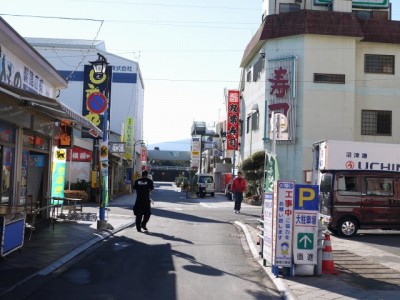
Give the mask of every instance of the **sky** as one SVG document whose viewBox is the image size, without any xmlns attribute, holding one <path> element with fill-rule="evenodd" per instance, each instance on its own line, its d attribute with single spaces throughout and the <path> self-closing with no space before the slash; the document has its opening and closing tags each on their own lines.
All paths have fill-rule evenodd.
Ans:
<svg viewBox="0 0 400 300">
<path fill-rule="evenodd" d="M 107 52 L 138 62 L 144 81 L 144 140 L 149 144 L 166 141 L 190 139 L 193 121 L 204 121 L 211 125 L 226 115 L 224 103 L 224 89 L 238 89 L 240 77 L 240 64 L 245 47 L 261 24 L 262 4 L 260 0 L 98 0 L 39 0 L 35 1 L 17 0 L 2 1 L 0 15 L 23 37 L 65 38 L 94 40 L 104 40 Z"/>
<path fill-rule="evenodd" d="M 144 82 L 144 139 L 147 144 L 178 141 L 191 138 L 191 127 L 194 121 L 205 121 L 210 127 L 225 116 L 224 90 L 229 89 L 238 89 L 241 74 L 240 65 L 244 49 L 261 24 L 262 0 L 88 0 L 2 0 L 0 14 L 22 37 L 34 37 L 97 40 L 104 40 L 108 52 L 138 62 Z M 400 0 L 392 0 L 393 12 L 391 17 L 395 20 L 400 20 Z"/>
</svg>

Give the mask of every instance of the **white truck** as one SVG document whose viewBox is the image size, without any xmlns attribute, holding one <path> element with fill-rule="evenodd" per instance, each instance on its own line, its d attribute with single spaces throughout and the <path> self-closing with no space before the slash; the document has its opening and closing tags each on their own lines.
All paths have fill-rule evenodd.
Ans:
<svg viewBox="0 0 400 300">
<path fill-rule="evenodd" d="M 358 229 L 400 229 L 400 145 L 390 144 L 329 140 L 324 140 L 313 144 L 313 166 L 312 183 L 320 185 L 319 206 L 320 215 L 328 226 L 331 231 L 346 236 L 355 236 Z"/>
</svg>

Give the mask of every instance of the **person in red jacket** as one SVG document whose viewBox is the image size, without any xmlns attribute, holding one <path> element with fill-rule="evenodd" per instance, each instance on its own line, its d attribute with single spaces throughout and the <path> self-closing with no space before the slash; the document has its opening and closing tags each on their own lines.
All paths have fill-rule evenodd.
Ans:
<svg viewBox="0 0 400 300">
<path fill-rule="evenodd" d="M 244 178 L 242 177 L 242 173 L 238 171 L 237 177 L 233 179 L 233 181 L 231 187 L 231 191 L 233 194 L 234 199 L 235 203 L 234 210 L 235 213 L 240 213 L 241 205 L 241 204 L 243 200 L 243 193 L 246 189 L 246 182 Z"/>
</svg>

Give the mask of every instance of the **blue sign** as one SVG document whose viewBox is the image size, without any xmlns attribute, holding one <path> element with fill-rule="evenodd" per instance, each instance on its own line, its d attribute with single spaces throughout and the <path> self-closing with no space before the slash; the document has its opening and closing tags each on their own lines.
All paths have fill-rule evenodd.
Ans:
<svg viewBox="0 0 400 300">
<path fill-rule="evenodd" d="M 301 210 L 318 211 L 319 197 L 319 186 L 317 185 L 306 185 L 296 184 L 295 187 L 295 210 Z"/>
</svg>

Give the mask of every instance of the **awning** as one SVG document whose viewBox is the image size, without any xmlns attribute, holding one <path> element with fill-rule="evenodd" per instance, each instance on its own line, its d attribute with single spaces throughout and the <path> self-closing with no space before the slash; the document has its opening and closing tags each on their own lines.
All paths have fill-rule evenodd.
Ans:
<svg viewBox="0 0 400 300">
<path fill-rule="evenodd" d="M 0 82 L 0 93 L 10 96 L 15 99 L 26 105 L 31 107 L 41 113 L 47 115 L 52 118 L 56 120 L 63 120 L 68 121 L 74 124 L 74 126 L 81 126 L 80 130 L 90 130 L 95 132 L 99 137 L 104 136 L 102 132 L 99 128 L 84 117 L 58 100 L 58 99 L 51 98 L 30 92 L 14 87 L 4 83 Z"/>
</svg>

